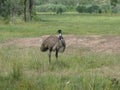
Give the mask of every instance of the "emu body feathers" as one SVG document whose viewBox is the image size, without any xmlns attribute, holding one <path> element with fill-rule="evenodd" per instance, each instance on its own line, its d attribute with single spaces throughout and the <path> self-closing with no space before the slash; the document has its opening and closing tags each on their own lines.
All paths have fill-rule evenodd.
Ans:
<svg viewBox="0 0 120 90">
<path fill-rule="evenodd" d="M 50 36 L 45 39 L 42 44 L 40 48 L 42 52 L 44 52 L 48 50 L 49 50 L 48 57 L 49 55 L 49 64 L 51 61 L 51 52 L 53 51 L 57 52 L 55 53 L 57 64 L 58 62 L 58 52 L 64 52 L 65 48 L 66 48 L 66 44 L 64 38 L 62 36 L 62 31 L 60 30 L 58 30 L 59 36 L 58 37 L 56 36 Z"/>
</svg>

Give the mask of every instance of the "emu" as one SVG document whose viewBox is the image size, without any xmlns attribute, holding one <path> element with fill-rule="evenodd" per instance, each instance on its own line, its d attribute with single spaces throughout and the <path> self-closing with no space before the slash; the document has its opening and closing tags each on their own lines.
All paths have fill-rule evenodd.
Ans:
<svg viewBox="0 0 120 90">
<path fill-rule="evenodd" d="M 40 49 L 41 49 L 42 52 L 44 52 L 48 50 L 49 63 L 51 63 L 51 52 L 54 51 L 55 52 L 56 62 L 57 64 L 58 62 L 58 52 L 64 52 L 66 47 L 66 44 L 64 39 L 62 35 L 62 30 L 58 30 L 58 35 L 59 33 L 58 37 L 56 36 L 50 36 L 45 39 L 41 45 Z"/>
</svg>

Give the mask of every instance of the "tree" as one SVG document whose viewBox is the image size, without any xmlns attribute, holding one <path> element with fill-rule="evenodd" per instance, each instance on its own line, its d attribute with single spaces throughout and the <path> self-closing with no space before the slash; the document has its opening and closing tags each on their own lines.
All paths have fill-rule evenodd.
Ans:
<svg viewBox="0 0 120 90">
<path fill-rule="evenodd" d="M 9 19 L 9 20 L 14 21 L 13 18 L 15 16 L 23 14 L 25 23 L 27 20 L 31 21 L 32 19 L 33 5 L 33 0 L 0 0 L 0 16 L 5 18 L 6 19 L 10 18 Z"/>
<path fill-rule="evenodd" d="M 29 0 L 29 8 L 30 20 L 32 20 L 32 16 L 33 4 L 33 0 Z"/>
<path fill-rule="evenodd" d="M 119 0 L 111 0 L 111 5 L 115 7 L 117 5 L 118 1 Z"/>
<path fill-rule="evenodd" d="M 4 17 L 8 17 L 10 14 L 10 7 L 9 9 L 10 5 L 8 0 L 0 0 L 0 16 Z"/>
<path fill-rule="evenodd" d="M 12 22 L 14 23 L 14 19 L 16 19 L 14 17 L 21 15 L 23 10 L 22 9 L 21 5 L 20 2 L 21 4 L 20 0 L 8 0 L 10 5 L 9 9 L 10 7 L 10 16 L 8 17 L 10 17 Z"/>
<path fill-rule="evenodd" d="M 22 14 L 22 8 L 20 2 L 20 0 L 0 0 L 0 15 L 3 19 L 4 17 L 4 20 L 9 21 L 7 22 L 8 24 L 11 20 L 12 23 L 14 23 L 15 18 L 12 17 Z"/>
<path fill-rule="evenodd" d="M 33 11 L 33 0 L 24 0 L 24 20 L 26 23 L 27 19 L 30 21 L 32 20 L 32 11 Z M 29 15 L 27 15 L 27 11 L 29 12 Z M 27 18 L 28 17 L 28 18 Z"/>
<path fill-rule="evenodd" d="M 24 20 L 26 23 L 27 19 L 27 10 L 26 12 L 27 4 L 27 0 L 24 0 Z"/>
<path fill-rule="evenodd" d="M 110 1 L 112 8 L 112 12 L 114 13 L 118 13 L 120 10 L 120 5 L 118 5 L 120 2 L 119 0 L 110 0 Z"/>
<path fill-rule="evenodd" d="M 87 8 L 83 5 L 79 5 L 76 7 L 76 11 L 80 13 L 85 13 L 86 9 Z"/>
</svg>

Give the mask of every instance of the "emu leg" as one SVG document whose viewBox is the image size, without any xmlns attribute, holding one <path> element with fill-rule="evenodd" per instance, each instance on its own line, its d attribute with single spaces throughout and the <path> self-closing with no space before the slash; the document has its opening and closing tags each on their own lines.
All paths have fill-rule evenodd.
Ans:
<svg viewBox="0 0 120 90">
<path fill-rule="evenodd" d="M 48 53 L 49 59 L 49 63 L 51 63 L 51 53 L 50 49 Z"/>
<path fill-rule="evenodd" d="M 56 58 L 56 62 L 58 65 L 58 50 L 56 50 L 56 55 L 55 53 Z"/>
</svg>

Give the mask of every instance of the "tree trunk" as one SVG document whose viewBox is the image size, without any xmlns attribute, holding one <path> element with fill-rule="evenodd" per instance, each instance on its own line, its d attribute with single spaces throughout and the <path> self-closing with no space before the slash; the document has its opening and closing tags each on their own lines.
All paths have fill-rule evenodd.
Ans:
<svg viewBox="0 0 120 90">
<path fill-rule="evenodd" d="M 27 0 L 24 0 L 24 20 L 26 23 L 27 19 L 27 12 L 26 14 L 27 10 L 26 12 L 27 4 Z"/>
<path fill-rule="evenodd" d="M 33 0 L 29 0 L 29 10 L 30 18 L 30 22 L 32 19 L 32 12 L 33 4 Z"/>
</svg>

